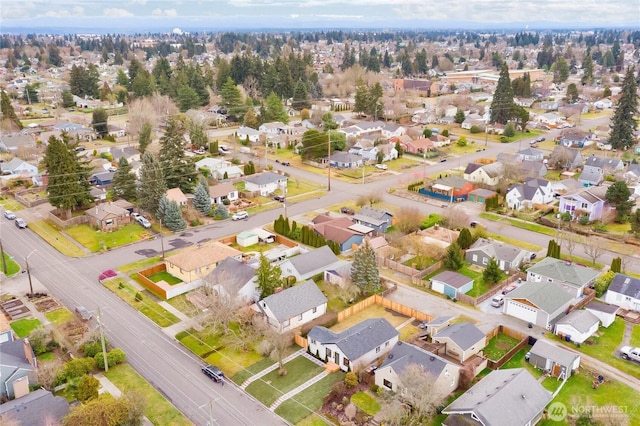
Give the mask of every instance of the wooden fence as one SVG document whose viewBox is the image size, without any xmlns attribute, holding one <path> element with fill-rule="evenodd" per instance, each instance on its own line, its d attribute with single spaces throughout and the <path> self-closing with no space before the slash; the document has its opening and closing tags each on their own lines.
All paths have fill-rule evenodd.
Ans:
<svg viewBox="0 0 640 426">
<path fill-rule="evenodd" d="M 509 336 L 518 340 L 519 342 L 498 360 L 493 360 L 487 359 L 487 367 L 493 370 L 499 369 L 519 351 L 528 344 L 530 337 L 529 335 L 502 325 L 500 325 L 487 333 L 487 341 L 499 334 L 503 334 Z"/>
<path fill-rule="evenodd" d="M 413 317 L 420 321 L 431 321 L 433 317 L 415 309 L 394 301 L 387 299 L 380 295 L 373 295 L 349 307 L 338 313 L 338 322 L 344 321 L 344 320 L 373 305 L 377 304 L 408 317 Z"/>
<path fill-rule="evenodd" d="M 306 350 L 308 346 L 308 340 L 304 337 L 300 336 L 302 335 L 295 334 L 294 336 L 294 340 L 295 344 Z"/>
<path fill-rule="evenodd" d="M 486 300 L 492 298 L 496 294 L 500 293 L 503 289 L 514 282 L 519 279 L 524 279 L 525 277 L 524 273 L 519 272 L 515 274 L 510 276 L 487 292 L 477 297 L 473 297 L 465 294 L 458 294 L 457 299 L 461 302 L 474 306 L 478 305 Z"/>
<path fill-rule="evenodd" d="M 49 211 L 47 219 L 60 229 L 65 229 L 69 227 L 81 224 L 89 223 L 89 219 L 88 216 L 84 215 L 73 217 L 69 219 L 65 220 L 61 219 L 52 212 L 54 211 Z"/>
<path fill-rule="evenodd" d="M 162 263 L 143 270 L 142 270 L 137 273 L 137 278 L 141 285 L 147 288 L 151 292 L 165 300 L 167 299 L 167 289 L 157 283 L 155 283 L 148 278 L 150 276 L 154 274 L 159 272 L 166 271 L 166 265 Z"/>
<path fill-rule="evenodd" d="M 442 268 L 443 260 L 438 261 L 425 269 L 419 270 L 388 258 L 380 256 L 376 256 L 376 264 L 380 267 L 384 267 L 406 275 L 410 277 L 412 284 L 426 286 L 423 278 L 435 271 Z"/>
<path fill-rule="evenodd" d="M 579 302 L 574 305 L 570 306 L 567 312 L 568 313 L 572 312 L 572 311 L 581 309 L 587 305 L 589 303 L 595 299 L 596 294 L 595 290 L 587 287 L 584 290 L 585 295 L 584 296 Z"/>
<path fill-rule="evenodd" d="M 26 197 L 29 194 L 39 193 L 42 189 L 40 187 L 24 190 L 19 191 L 14 194 L 15 199 L 22 204 L 29 208 L 49 202 L 48 198 L 39 198 L 36 194 L 37 199 L 31 200 Z"/>
</svg>

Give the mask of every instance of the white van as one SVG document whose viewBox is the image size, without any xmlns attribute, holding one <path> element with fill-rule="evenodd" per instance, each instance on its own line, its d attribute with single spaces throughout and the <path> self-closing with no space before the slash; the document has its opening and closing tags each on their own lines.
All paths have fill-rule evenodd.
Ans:
<svg viewBox="0 0 640 426">
<path fill-rule="evenodd" d="M 502 295 L 497 295 L 493 297 L 490 304 L 494 307 L 501 307 L 504 303 L 504 299 Z"/>
</svg>

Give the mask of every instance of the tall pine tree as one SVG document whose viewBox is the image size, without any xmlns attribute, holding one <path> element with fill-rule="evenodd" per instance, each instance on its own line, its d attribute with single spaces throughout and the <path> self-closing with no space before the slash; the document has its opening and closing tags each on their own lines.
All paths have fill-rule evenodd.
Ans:
<svg viewBox="0 0 640 426">
<path fill-rule="evenodd" d="M 2 114 L 2 121 L 7 120 L 13 124 L 18 129 L 22 129 L 23 126 L 16 114 L 10 99 L 6 92 L 3 89 L 0 94 L 1 98 L 0 105 L 0 110 Z"/>
<path fill-rule="evenodd" d="M 164 214 L 163 223 L 166 227 L 175 232 L 184 230 L 186 227 L 186 223 L 182 215 L 179 205 L 174 201 L 170 201 Z"/>
<path fill-rule="evenodd" d="M 167 127 L 163 136 L 160 140 L 160 145 L 159 160 L 164 173 L 165 183 L 167 188 L 179 188 L 185 193 L 191 193 L 196 183 L 197 174 L 193 163 L 190 158 L 186 158 L 184 149 L 185 145 L 184 132 L 185 132 L 184 123 L 173 116 L 168 121 Z"/>
<path fill-rule="evenodd" d="M 113 194 L 118 198 L 122 198 L 128 201 L 132 202 L 136 200 L 137 196 L 136 176 L 131 166 L 125 157 L 121 157 L 118 163 L 118 168 L 113 177 L 112 186 Z"/>
<path fill-rule="evenodd" d="M 634 74 L 633 69 L 629 67 L 623 80 L 621 94 L 618 104 L 611 122 L 611 130 L 609 140 L 613 149 L 620 149 L 625 150 L 632 146 L 635 142 L 633 133 L 637 128 L 637 123 L 634 117 L 638 112 L 638 104 L 637 83 Z"/>
<path fill-rule="evenodd" d="M 146 152 L 142 158 L 142 165 L 140 171 L 140 176 L 138 186 L 137 196 L 139 203 L 143 210 L 155 216 L 157 214 L 159 201 L 164 196 L 166 189 L 163 170 L 150 152 Z"/>
<path fill-rule="evenodd" d="M 510 78 L 508 67 L 505 62 L 502 66 L 499 79 L 495 90 L 491 106 L 490 123 L 496 123 L 505 124 L 512 118 L 515 104 L 514 103 L 514 96 Z"/>
<path fill-rule="evenodd" d="M 375 259 L 375 252 L 366 241 L 354 254 L 354 259 L 351 268 L 351 279 L 354 285 L 356 285 L 364 294 L 373 294 L 378 292 L 381 287 L 379 272 Z"/>
<path fill-rule="evenodd" d="M 194 198 L 193 203 L 196 210 L 202 214 L 205 215 L 209 214 L 211 207 L 211 198 L 208 185 L 205 180 L 201 180 L 196 187 L 194 194 Z"/>
</svg>

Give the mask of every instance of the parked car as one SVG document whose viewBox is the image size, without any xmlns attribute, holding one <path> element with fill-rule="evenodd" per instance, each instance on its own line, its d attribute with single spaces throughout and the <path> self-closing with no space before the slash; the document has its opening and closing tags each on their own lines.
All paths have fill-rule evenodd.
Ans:
<svg viewBox="0 0 640 426">
<path fill-rule="evenodd" d="M 15 224 L 19 229 L 23 229 L 27 228 L 27 225 L 26 221 L 20 218 L 16 218 L 15 220 Z"/>
<path fill-rule="evenodd" d="M 382 170 L 387 170 L 388 166 L 384 164 L 376 164 L 375 167 Z"/>
<path fill-rule="evenodd" d="M 284 166 L 290 166 L 290 162 L 286 161 L 282 161 L 284 162 L 280 163 Z"/>
<path fill-rule="evenodd" d="M 216 382 L 220 382 L 224 380 L 224 374 L 218 367 L 211 365 L 207 365 L 203 367 L 202 368 L 202 372 L 214 381 Z"/>
<path fill-rule="evenodd" d="M 537 255 L 536 253 L 531 253 L 530 256 L 530 260 L 532 260 L 536 259 Z"/>
<path fill-rule="evenodd" d="M 490 303 L 492 307 L 501 307 L 504 303 L 504 297 L 501 295 L 497 295 L 493 297 Z"/>
<path fill-rule="evenodd" d="M 628 346 L 623 346 L 620 350 L 622 358 L 626 360 L 631 360 L 635 361 L 640 362 L 640 348 Z"/>
<path fill-rule="evenodd" d="M 83 306 L 77 306 L 75 309 L 76 312 L 80 317 L 83 321 L 88 321 L 92 319 L 93 315 Z"/>
<path fill-rule="evenodd" d="M 144 217 L 140 215 L 138 215 L 135 219 L 140 225 L 147 229 L 151 228 L 151 223 Z"/>
<path fill-rule="evenodd" d="M 285 201 L 285 197 L 280 195 L 277 195 L 273 197 L 274 200 L 279 202 L 283 202 Z"/>
<path fill-rule="evenodd" d="M 249 216 L 247 212 L 245 211 L 240 211 L 233 214 L 232 219 L 234 221 L 246 219 L 248 219 Z"/>
<path fill-rule="evenodd" d="M 471 221 L 473 222 L 470 222 L 470 226 L 471 228 L 475 228 L 478 224 L 479 223 L 475 221 Z"/>
<path fill-rule="evenodd" d="M 540 142 L 544 142 L 545 141 L 545 137 L 541 136 L 537 138 L 534 141 L 534 143 Z"/>
<path fill-rule="evenodd" d="M 117 167 L 113 166 L 110 166 L 108 169 L 109 172 L 115 172 L 117 171 Z"/>
<path fill-rule="evenodd" d="M 355 213 L 354 209 L 346 207 L 341 207 L 340 212 L 344 214 L 350 215 L 354 215 Z"/>
<path fill-rule="evenodd" d="M 441 164 L 442 163 L 447 161 L 446 158 L 441 158 L 443 159 L 440 159 Z"/>
<path fill-rule="evenodd" d="M 16 215 L 10 210 L 5 210 L 4 214 L 5 218 L 9 219 L 10 220 L 14 220 L 16 219 Z"/>
<path fill-rule="evenodd" d="M 99 275 L 99 280 L 101 281 L 105 279 L 114 277 L 118 274 L 114 271 L 109 269 L 105 271 Z"/>
<path fill-rule="evenodd" d="M 195 154 L 199 155 L 203 155 L 205 154 L 205 150 L 203 149 L 197 149 L 193 151 Z"/>
<path fill-rule="evenodd" d="M 87 149 L 83 146 L 77 146 L 75 149 L 76 153 L 77 152 L 85 151 Z"/>
<path fill-rule="evenodd" d="M 517 288 L 515 285 L 511 285 L 503 289 L 502 294 L 505 295 L 509 293 Z"/>
</svg>

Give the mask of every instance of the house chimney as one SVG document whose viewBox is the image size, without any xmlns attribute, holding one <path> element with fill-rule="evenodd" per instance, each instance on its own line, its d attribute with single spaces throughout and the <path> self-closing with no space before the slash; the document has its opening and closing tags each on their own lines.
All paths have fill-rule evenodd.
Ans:
<svg viewBox="0 0 640 426">
<path fill-rule="evenodd" d="M 32 367 L 37 368 L 37 361 L 34 355 L 32 348 L 28 339 L 29 338 L 24 338 L 23 341 L 23 346 L 25 358 L 29 363 Z"/>
</svg>

